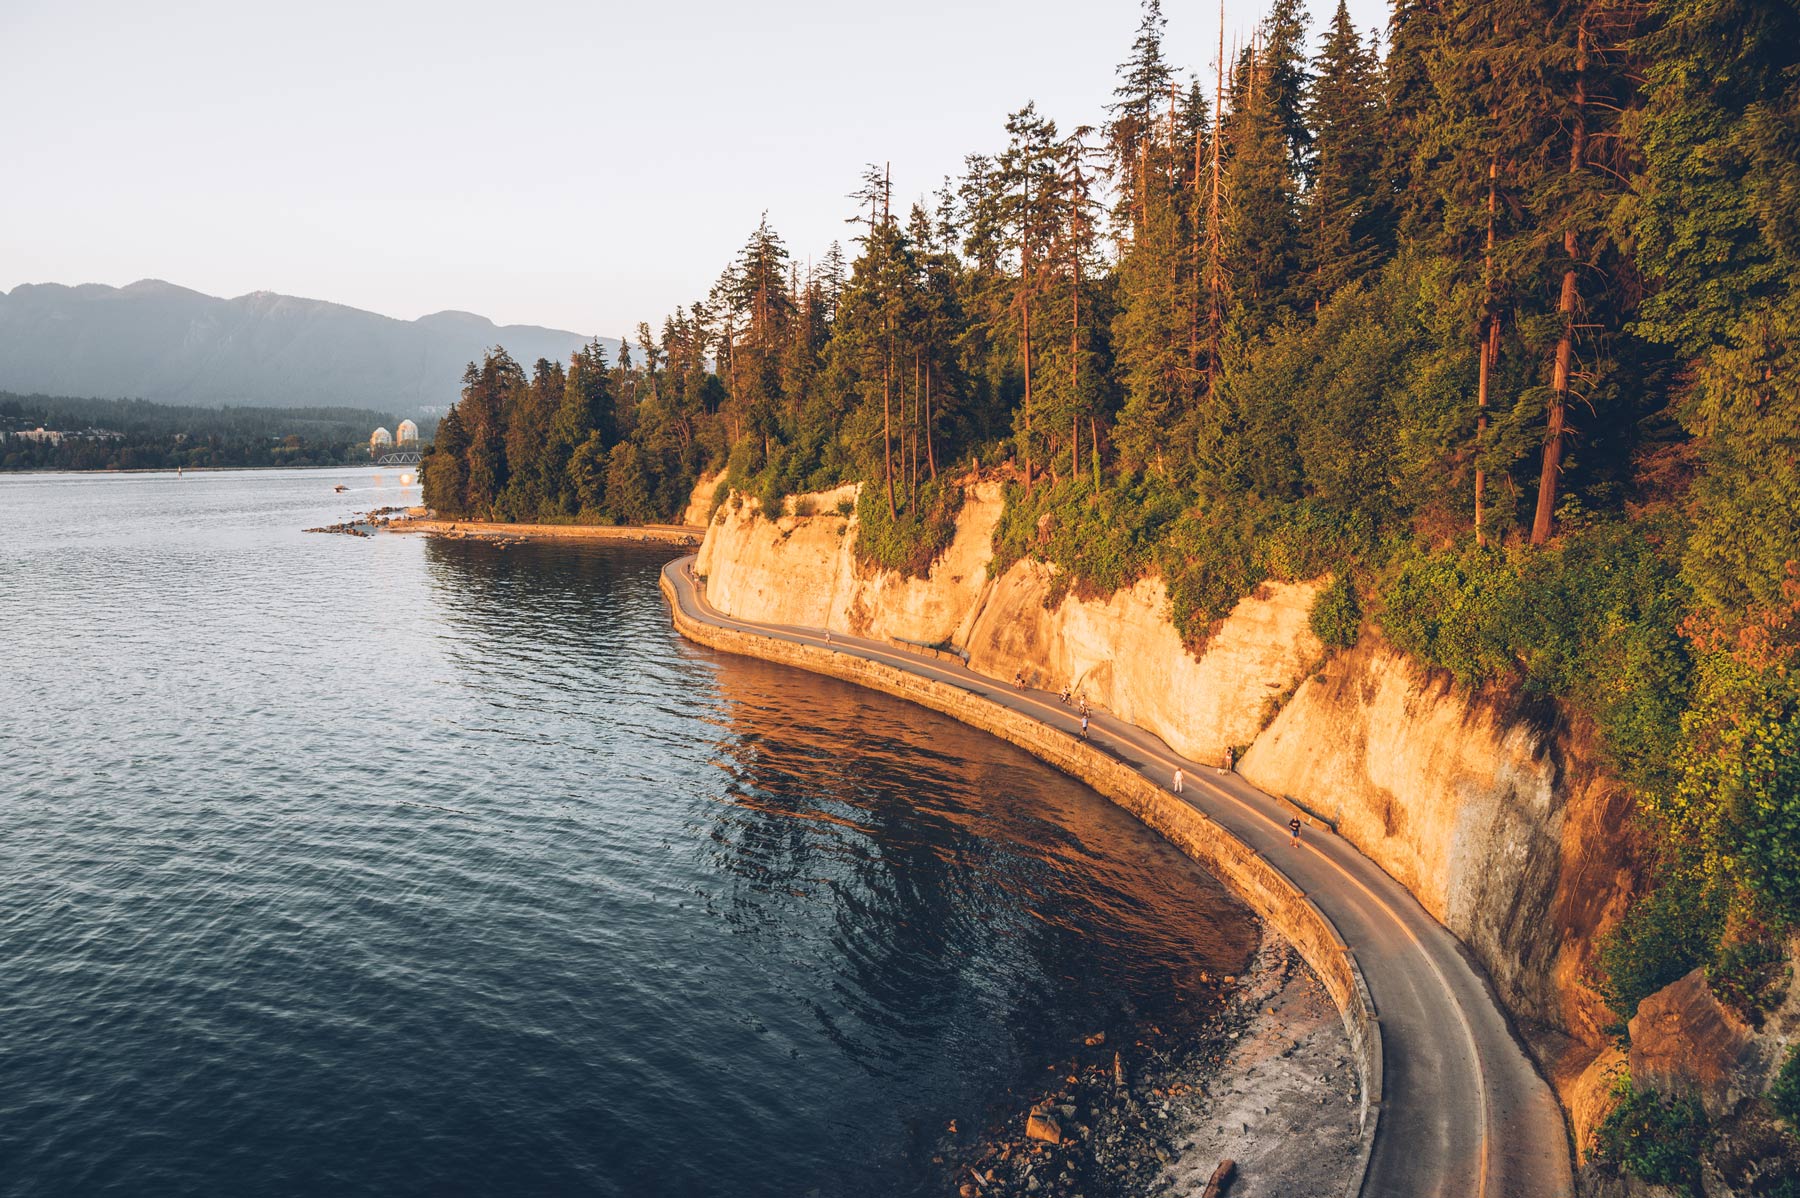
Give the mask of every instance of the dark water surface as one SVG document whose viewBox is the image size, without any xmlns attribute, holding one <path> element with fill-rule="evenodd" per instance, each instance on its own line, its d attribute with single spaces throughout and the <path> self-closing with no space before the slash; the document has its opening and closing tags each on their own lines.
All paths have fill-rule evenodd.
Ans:
<svg viewBox="0 0 1800 1198">
<path fill-rule="evenodd" d="M 414 495 L 368 470 L 0 479 L 0 1194 L 315 1194 L 877 1195 L 943 1192 L 931 1155 L 951 1118 L 976 1127 L 1014 1087 L 1035 1085 L 1081 1033 L 1191 1018 L 1211 999 L 1198 974 L 1241 967 L 1255 930 L 1218 884 L 1092 792 L 998 741 L 930 712 L 856 687 L 687 645 L 672 633 L 655 579 L 666 550 L 307 536 L 300 529 Z"/>
</svg>

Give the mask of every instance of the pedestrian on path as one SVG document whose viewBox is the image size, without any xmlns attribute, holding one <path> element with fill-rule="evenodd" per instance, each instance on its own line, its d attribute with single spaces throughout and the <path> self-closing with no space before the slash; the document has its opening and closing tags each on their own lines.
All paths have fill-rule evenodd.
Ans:
<svg viewBox="0 0 1800 1198">
<path fill-rule="evenodd" d="M 1184 777 L 1182 769 L 1178 768 L 1174 772 L 1172 789 L 1174 793 L 1179 794 L 1183 792 Z"/>
<path fill-rule="evenodd" d="M 1088 739 L 1089 723 L 1089 719 L 1088 715 L 1084 713 L 1081 718 L 1081 736 L 1084 740 Z"/>
<path fill-rule="evenodd" d="M 1300 838 L 1302 823 L 1299 817 L 1295 816 L 1288 825 L 1291 834 L 1290 847 L 1298 847 Z"/>
<path fill-rule="evenodd" d="M 824 642 L 829 646 L 832 642 L 832 637 L 830 629 L 828 628 L 824 630 Z"/>
<path fill-rule="evenodd" d="M 1016 688 L 1022 691 L 1025 685 L 1025 682 L 1022 670 L 1015 670 L 1014 684 Z"/>
<path fill-rule="evenodd" d="M 1228 746 L 1226 752 L 1224 766 L 1220 773 L 1229 773 L 1234 770 L 1235 762 L 1235 748 L 1232 746 Z"/>
</svg>

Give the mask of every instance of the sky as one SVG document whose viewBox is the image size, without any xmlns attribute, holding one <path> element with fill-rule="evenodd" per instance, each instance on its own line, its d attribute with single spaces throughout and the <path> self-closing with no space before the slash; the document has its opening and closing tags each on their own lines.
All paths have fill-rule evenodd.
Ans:
<svg viewBox="0 0 1800 1198">
<path fill-rule="evenodd" d="M 888 5 L 822 0 L 511 1 L 312 0 L 309 4 L 198 0 L 166 5 L 49 0 L 0 0 L 0 290 L 31 282 L 124 284 L 147 276 L 230 297 L 261 289 L 339 302 L 407 319 L 450 308 L 588 334 L 621 335 L 703 294 L 765 213 L 801 262 L 850 237 L 851 192 L 865 163 L 891 163 L 897 204 L 910 203 L 958 172 L 965 154 L 999 149 L 1006 115 L 1031 100 L 1063 127 L 1099 122 L 1141 17 L 1137 0 L 916 0 Z M 1218 4 L 1167 0 L 1166 54 L 1184 72 L 1210 77 L 1220 36 Z M 1261 0 L 1226 0 L 1225 42 L 1247 35 L 1262 9 Z M 1349 12 L 1365 33 L 1385 23 L 1385 0 L 1353 0 Z M 1311 0 L 1313 45 L 1337 0 Z"/>
</svg>

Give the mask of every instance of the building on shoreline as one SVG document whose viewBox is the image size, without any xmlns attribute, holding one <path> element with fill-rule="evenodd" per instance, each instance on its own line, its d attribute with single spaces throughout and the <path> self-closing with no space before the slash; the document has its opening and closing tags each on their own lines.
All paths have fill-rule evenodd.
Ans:
<svg viewBox="0 0 1800 1198">
<path fill-rule="evenodd" d="M 370 451 L 371 457 L 378 455 L 381 451 L 393 447 L 394 439 L 391 433 L 384 427 L 378 427 L 370 436 Z"/>
<path fill-rule="evenodd" d="M 400 446 L 417 445 L 419 438 L 419 430 L 415 422 L 410 419 L 403 419 L 397 427 L 395 435 L 395 443 Z"/>
</svg>

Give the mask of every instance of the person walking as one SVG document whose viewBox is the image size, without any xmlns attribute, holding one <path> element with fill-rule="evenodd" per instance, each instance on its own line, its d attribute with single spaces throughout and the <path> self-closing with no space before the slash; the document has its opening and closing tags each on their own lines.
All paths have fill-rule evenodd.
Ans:
<svg viewBox="0 0 1800 1198">
<path fill-rule="evenodd" d="M 1300 834 L 1302 826 L 1302 822 L 1297 815 L 1288 824 L 1291 835 L 1290 843 L 1291 847 L 1298 847 L 1300 839 Z"/>
<path fill-rule="evenodd" d="M 1088 739 L 1089 727 L 1089 719 L 1088 715 L 1084 713 L 1081 718 L 1081 736 L 1084 740 Z"/>
<path fill-rule="evenodd" d="M 1184 775 L 1182 769 L 1178 768 L 1174 772 L 1172 789 L 1174 793 L 1179 794 L 1183 793 Z"/>
<path fill-rule="evenodd" d="M 1233 771 L 1235 766 L 1235 746 L 1228 746 L 1226 752 L 1223 772 L 1229 773 Z"/>
<path fill-rule="evenodd" d="M 1014 684 L 1017 689 L 1023 691 L 1025 683 L 1022 670 L 1015 670 Z"/>
<path fill-rule="evenodd" d="M 824 630 L 824 641 L 827 646 L 831 645 L 832 641 L 832 635 L 830 629 L 828 628 Z"/>
</svg>

